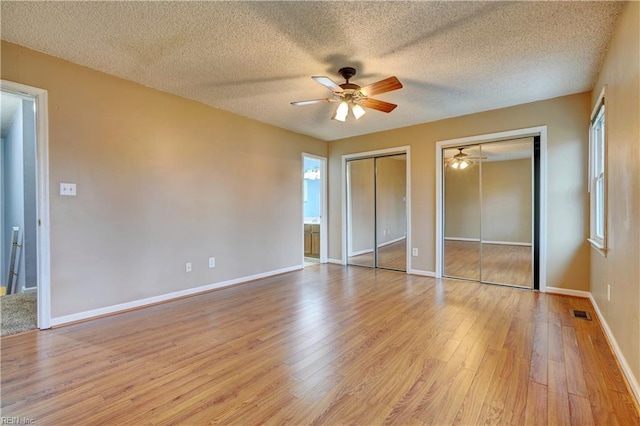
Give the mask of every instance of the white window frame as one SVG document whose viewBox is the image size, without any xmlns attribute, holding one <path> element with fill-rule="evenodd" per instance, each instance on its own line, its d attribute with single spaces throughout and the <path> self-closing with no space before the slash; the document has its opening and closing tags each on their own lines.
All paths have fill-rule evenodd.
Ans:
<svg viewBox="0 0 640 426">
<path fill-rule="evenodd" d="M 607 130 L 607 109 L 605 106 L 605 94 L 606 88 L 605 86 L 599 96 L 591 115 L 589 130 L 589 180 L 588 185 L 590 196 L 590 234 L 588 240 L 592 246 L 603 253 L 606 253 L 607 215 Z"/>
</svg>

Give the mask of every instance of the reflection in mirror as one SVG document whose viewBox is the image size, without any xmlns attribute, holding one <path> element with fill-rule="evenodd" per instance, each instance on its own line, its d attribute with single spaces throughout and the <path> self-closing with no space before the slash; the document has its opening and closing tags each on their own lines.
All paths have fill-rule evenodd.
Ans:
<svg viewBox="0 0 640 426">
<path fill-rule="evenodd" d="M 377 260 L 377 267 L 381 268 L 406 271 L 406 154 L 376 158 L 376 182 L 375 186 L 376 192 L 376 238 L 378 251 Z"/>
<path fill-rule="evenodd" d="M 482 250 L 481 281 L 486 282 L 529 287 L 533 287 L 532 266 L 532 237 L 533 233 L 532 202 L 532 170 L 533 138 L 521 139 L 523 140 L 498 142 L 482 144 L 482 169 L 481 185 L 482 201 Z"/>
<path fill-rule="evenodd" d="M 375 166 L 373 157 L 364 159 L 352 160 L 347 162 L 347 244 L 348 255 L 347 264 L 352 265 L 375 267 L 375 255 L 374 251 L 375 239 L 375 217 L 374 182 Z"/>
<path fill-rule="evenodd" d="M 444 239 L 443 243 L 444 265 L 444 275 L 450 277 L 480 280 L 480 265 L 481 253 L 480 240 L 481 236 L 480 223 L 480 167 L 478 163 L 480 159 L 480 149 L 478 145 L 461 148 L 448 148 L 443 150 L 444 210 Z"/>
</svg>

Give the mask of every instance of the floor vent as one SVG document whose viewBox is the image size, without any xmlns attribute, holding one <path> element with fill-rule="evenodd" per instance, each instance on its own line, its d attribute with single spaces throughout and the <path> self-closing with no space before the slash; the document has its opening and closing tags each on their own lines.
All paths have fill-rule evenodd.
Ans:
<svg viewBox="0 0 640 426">
<path fill-rule="evenodd" d="M 589 320 L 591 320 L 591 316 L 588 312 L 580 310 L 571 310 L 572 316 L 575 318 Z"/>
</svg>

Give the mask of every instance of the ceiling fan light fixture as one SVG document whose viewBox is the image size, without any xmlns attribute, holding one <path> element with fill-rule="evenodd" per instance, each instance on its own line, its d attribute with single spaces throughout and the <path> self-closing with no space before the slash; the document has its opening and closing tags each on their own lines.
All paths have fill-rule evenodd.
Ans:
<svg viewBox="0 0 640 426">
<path fill-rule="evenodd" d="M 348 114 L 349 108 L 347 102 L 342 101 L 337 108 L 333 118 L 336 120 L 344 122 L 345 121 Z"/>
<path fill-rule="evenodd" d="M 387 102 L 371 98 L 371 96 L 397 90 L 403 87 L 401 82 L 394 76 L 370 84 L 363 87 L 357 84 L 351 83 L 350 79 L 356 75 L 356 69 L 352 67 L 343 67 L 337 72 L 345 79 L 345 83 L 337 84 L 327 76 L 311 76 L 314 81 L 333 92 L 333 98 L 316 99 L 304 101 L 291 102 L 292 105 L 297 106 L 311 105 L 326 102 L 340 102 L 340 104 L 336 109 L 331 117 L 332 120 L 345 121 L 350 110 L 357 121 L 365 114 L 365 107 L 386 113 L 391 113 L 398 105 Z"/>
<path fill-rule="evenodd" d="M 468 167 L 469 165 L 469 163 L 465 160 L 461 160 L 459 163 L 459 167 L 460 169 L 464 169 Z"/>
<path fill-rule="evenodd" d="M 355 118 L 358 119 L 362 117 L 366 112 L 361 106 L 357 104 L 353 104 L 352 107 L 352 112 Z"/>
<path fill-rule="evenodd" d="M 451 167 L 455 169 L 458 169 L 459 165 L 458 161 L 456 160 L 455 160 L 451 163 Z"/>
</svg>

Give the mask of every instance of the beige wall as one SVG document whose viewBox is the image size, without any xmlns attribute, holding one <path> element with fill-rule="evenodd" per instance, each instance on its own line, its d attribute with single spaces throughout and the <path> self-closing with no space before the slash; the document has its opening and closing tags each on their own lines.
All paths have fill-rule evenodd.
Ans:
<svg viewBox="0 0 640 426">
<path fill-rule="evenodd" d="M 482 167 L 482 241 L 494 241 L 524 243 L 532 243 L 532 172 L 531 159 L 522 159 L 518 160 L 483 162 Z"/>
<path fill-rule="evenodd" d="M 444 167 L 444 222 L 445 230 L 444 234 L 445 238 L 457 238 L 480 239 L 481 214 L 480 209 L 480 183 L 479 174 L 480 170 L 479 165 L 475 164 L 464 169 L 454 169 L 450 167 Z M 454 149 L 456 153 L 458 149 Z"/>
<path fill-rule="evenodd" d="M 52 317 L 57 317 L 302 264 L 302 152 L 326 156 L 326 142 L 284 130 L 152 89 L 7 43 L 2 42 L 1 78 L 48 90 L 49 100 L 49 156 L 51 224 L 51 281 Z M 74 198 L 57 196 L 59 182 L 76 182 L 78 195 Z M 207 258 L 216 256 L 216 269 L 207 268 Z M 185 274 L 185 262 L 193 262 L 193 272 Z"/>
<path fill-rule="evenodd" d="M 329 258 L 341 259 L 341 219 L 342 200 L 341 177 L 341 155 L 407 145 L 411 145 L 412 213 L 412 239 L 413 247 L 419 248 L 419 256 L 412 258 L 412 269 L 435 272 L 435 145 L 437 141 L 543 125 L 548 126 L 548 218 L 547 285 L 569 289 L 589 290 L 589 246 L 585 239 L 588 234 L 588 198 L 586 184 L 588 145 L 587 125 L 590 112 L 590 92 L 553 99 L 382 132 L 329 142 L 329 185 L 331 189 L 329 205 Z"/>
<path fill-rule="evenodd" d="M 635 388 L 640 390 L 640 285 L 640 52 L 640 3 L 629 2 L 621 16 L 592 95 L 590 106 L 594 107 L 603 86 L 607 85 L 606 99 L 607 157 L 606 171 L 607 175 L 607 241 L 608 249 L 606 257 L 592 248 L 591 291 L 596 302 L 607 322 L 635 378 Z M 607 300 L 607 284 L 611 285 L 611 301 Z"/>
<path fill-rule="evenodd" d="M 445 238 L 468 238 L 479 239 L 482 234 L 482 241 L 492 241 L 522 243 L 531 243 L 532 231 L 532 180 L 531 159 L 502 161 L 483 161 L 482 166 L 482 190 L 480 190 L 479 175 L 480 167 L 476 164 L 462 170 L 446 167 L 444 174 L 444 202 Z M 482 197 L 482 204 L 480 204 L 480 193 Z M 482 205 L 482 215 L 479 213 Z"/>
<path fill-rule="evenodd" d="M 406 193 L 406 154 L 398 156 L 376 158 L 376 216 L 378 228 L 377 233 L 379 245 L 405 237 L 406 233 L 406 207 L 404 198 Z"/>
</svg>

